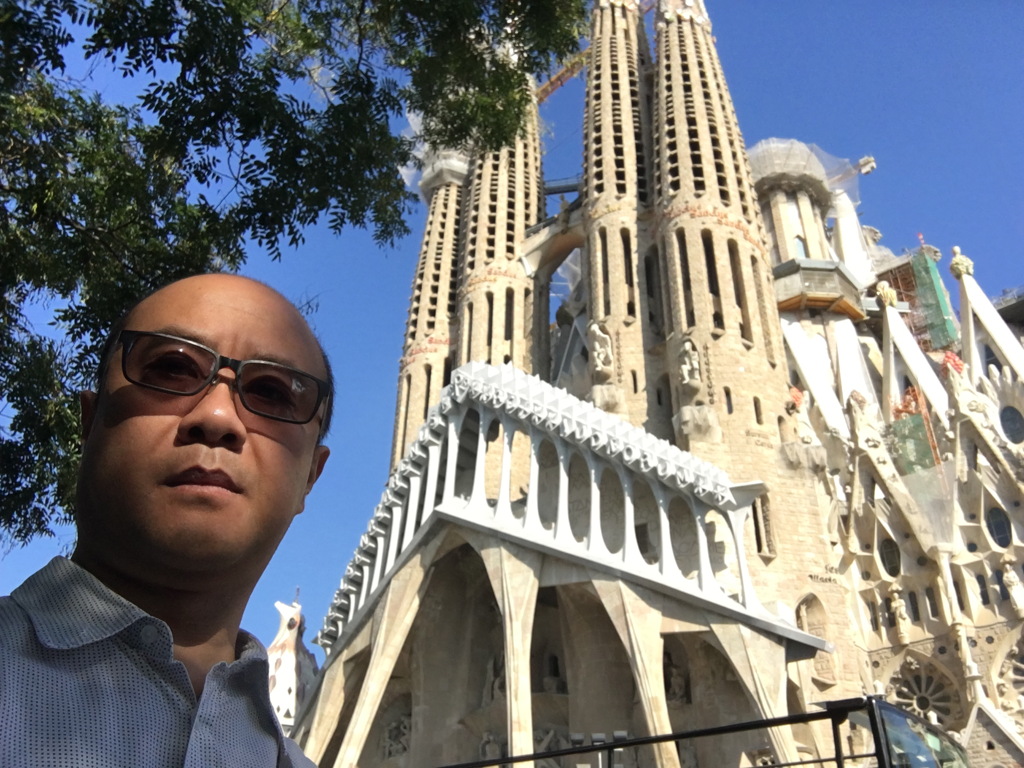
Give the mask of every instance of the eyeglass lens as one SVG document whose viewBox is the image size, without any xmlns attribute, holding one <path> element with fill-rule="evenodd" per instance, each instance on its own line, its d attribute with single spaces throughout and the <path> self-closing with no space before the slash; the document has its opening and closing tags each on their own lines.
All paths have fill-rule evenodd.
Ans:
<svg viewBox="0 0 1024 768">
<path fill-rule="evenodd" d="M 124 372 L 128 380 L 138 385 L 174 394 L 189 395 L 198 393 L 213 380 L 219 358 L 213 351 L 194 343 L 158 334 L 138 334 L 125 349 Z M 244 361 L 236 370 L 236 389 L 244 406 L 252 412 L 274 419 L 299 423 L 308 422 L 315 414 L 320 402 L 318 385 L 315 379 L 302 373 L 274 363 Z"/>
</svg>

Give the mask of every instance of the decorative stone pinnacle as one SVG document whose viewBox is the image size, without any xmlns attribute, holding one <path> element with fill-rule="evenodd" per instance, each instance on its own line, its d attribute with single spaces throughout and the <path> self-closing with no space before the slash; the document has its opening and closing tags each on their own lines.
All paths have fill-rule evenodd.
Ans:
<svg viewBox="0 0 1024 768">
<path fill-rule="evenodd" d="M 950 271 L 958 281 L 965 275 L 973 275 L 974 269 L 973 261 L 966 256 L 962 254 L 959 246 L 954 246 L 952 250 L 952 260 L 950 266 Z"/>
<path fill-rule="evenodd" d="M 696 25 L 703 25 L 708 23 L 709 19 L 702 0 L 662 0 L 659 15 L 664 22 L 670 22 L 675 18 L 679 18 L 685 21 L 693 20 Z"/>
<path fill-rule="evenodd" d="M 892 288 L 888 282 L 883 280 L 878 282 L 876 289 L 876 298 L 880 307 L 891 306 L 895 306 L 897 299 L 897 294 L 896 290 Z"/>
</svg>

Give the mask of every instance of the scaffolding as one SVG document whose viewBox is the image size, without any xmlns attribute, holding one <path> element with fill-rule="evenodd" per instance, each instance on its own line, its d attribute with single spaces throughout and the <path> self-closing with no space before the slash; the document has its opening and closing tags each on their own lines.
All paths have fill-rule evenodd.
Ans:
<svg viewBox="0 0 1024 768">
<path fill-rule="evenodd" d="M 911 311 L 907 319 L 907 324 L 921 348 L 925 351 L 948 349 L 958 342 L 959 330 L 948 295 L 938 272 L 935 250 L 929 246 L 923 246 L 917 250 L 901 258 L 898 263 L 878 275 L 896 290 L 897 300 L 908 303 Z"/>
</svg>

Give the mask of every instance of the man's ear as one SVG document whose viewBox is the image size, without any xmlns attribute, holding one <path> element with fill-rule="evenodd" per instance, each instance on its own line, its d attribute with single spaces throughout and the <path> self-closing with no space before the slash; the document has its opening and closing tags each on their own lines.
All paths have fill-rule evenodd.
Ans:
<svg viewBox="0 0 1024 768">
<path fill-rule="evenodd" d="M 89 438 L 96 413 L 98 396 L 96 392 L 85 390 L 80 393 L 81 423 L 81 437 L 83 442 Z"/>
<path fill-rule="evenodd" d="M 330 449 L 324 445 L 318 445 L 315 450 L 308 477 L 305 491 L 307 495 L 319 477 L 330 454 Z"/>
</svg>

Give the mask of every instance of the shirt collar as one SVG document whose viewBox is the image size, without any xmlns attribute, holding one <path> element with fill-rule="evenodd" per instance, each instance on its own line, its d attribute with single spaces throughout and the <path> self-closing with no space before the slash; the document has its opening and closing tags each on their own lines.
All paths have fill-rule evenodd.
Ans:
<svg viewBox="0 0 1024 768">
<path fill-rule="evenodd" d="M 40 642 L 45 646 L 56 649 L 76 648 L 113 636 L 147 615 L 143 610 L 113 592 L 92 575 L 68 559 L 57 556 L 11 593 L 11 598 L 28 614 Z"/>
<path fill-rule="evenodd" d="M 48 648 L 65 650 L 77 648 L 112 637 L 139 621 L 159 621 L 109 589 L 91 574 L 66 558 L 57 556 L 11 593 L 11 599 L 21 607 L 29 617 L 40 643 Z M 269 699 L 267 656 L 266 649 L 256 637 L 240 628 L 237 646 L 238 654 L 237 663 L 230 665 L 239 673 L 244 675 L 270 720 L 281 750 L 285 754 L 284 735 Z"/>
<path fill-rule="evenodd" d="M 11 597 L 28 615 L 41 642 L 48 647 L 65 649 L 78 647 L 113 636 L 141 619 L 159 621 L 111 590 L 87 571 L 65 557 L 57 556 L 12 592 Z M 237 646 L 238 660 L 267 661 L 266 648 L 254 635 L 240 628 Z"/>
</svg>

